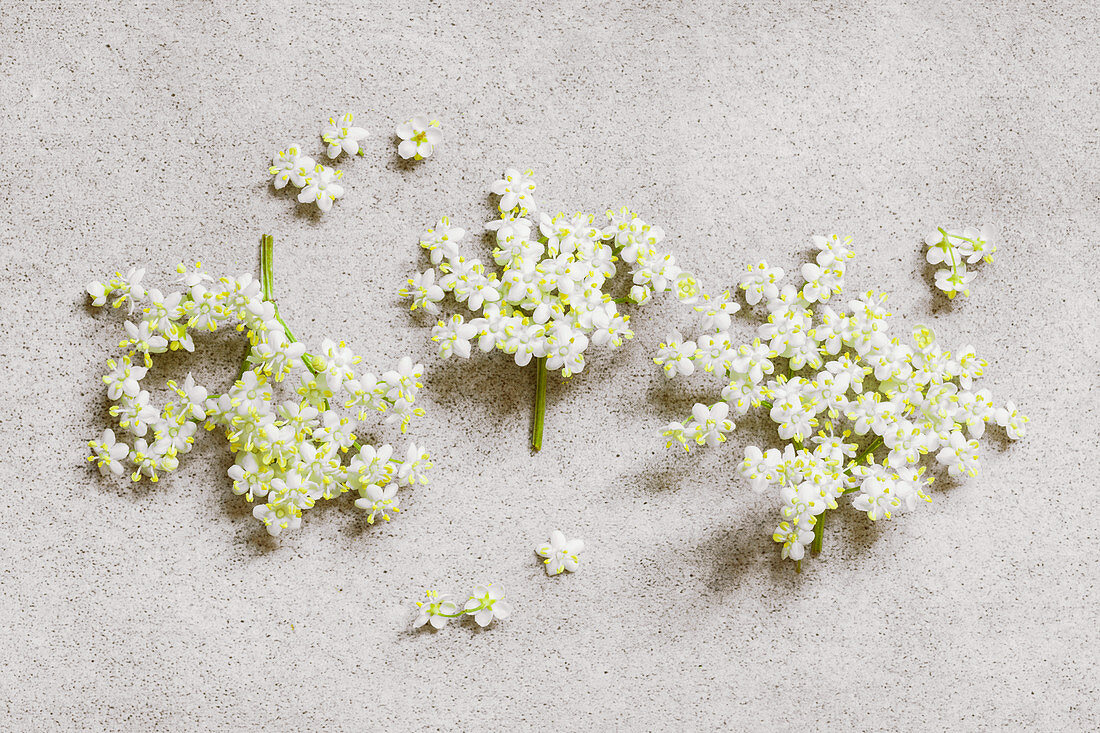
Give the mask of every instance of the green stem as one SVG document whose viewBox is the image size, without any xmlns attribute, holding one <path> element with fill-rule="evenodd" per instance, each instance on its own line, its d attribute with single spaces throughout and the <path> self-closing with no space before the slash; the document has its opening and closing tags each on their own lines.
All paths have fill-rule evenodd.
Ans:
<svg viewBox="0 0 1100 733">
<path fill-rule="evenodd" d="M 825 517 L 828 513 L 827 509 L 818 515 L 815 527 L 815 534 L 810 549 L 812 555 L 816 555 L 821 552 L 824 534 Z"/>
<path fill-rule="evenodd" d="M 435 615 L 446 618 L 456 618 L 470 614 L 474 614 L 485 608 L 485 604 L 481 603 L 477 608 L 461 611 L 455 614 L 448 614 L 438 613 L 433 615 Z"/>
<path fill-rule="evenodd" d="M 265 234 L 261 236 L 260 261 L 260 278 L 263 300 L 273 303 L 275 320 L 282 326 L 287 339 L 291 344 L 298 341 L 289 326 L 281 316 L 273 294 L 274 282 L 274 272 L 273 268 L 274 254 L 274 235 Z M 316 377 L 319 373 L 313 363 L 313 358 L 311 354 L 303 353 L 302 360 L 307 369 Z M 251 350 L 246 355 L 239 374 L 237 378 L 240 379 L 247 367 Z M 327 399 L 323 404 L 323 408 L 328 410 Z"/>
<path fill-rule="evenodd" d="M 546 394 L 547 372 L 545 356 L 536 360 L 536 387 L 532 441 L 532 446 L 535 451 L 541 450 L 543 434 Z"/>
<path fill-rule="evenodd" d="M 955 249 L 949 240 L 948 234 L 942 227 L 938 229 L 942 234 L 944 238 L 943 241 L 945 243 L 947 252 L 950 253 L 952 273 L 952 279 L 958 276 L 958 267 L 955 256 Z M 955 296 L 949 295 L 949 299 Z"/>
<path fill-rule="evenodd" d="M 821 552 L 823 544 L 825 524 L 825 518 L 829 511 L 828 508 L 817 517 L 817 521 L 815 525 L 815 534 L 810 548 L 811 554 L 816 556 Z M 852 464 L 858 464 L 882 444 L 882 437 L 877 437 L 872 443 L 853 460 Z"/>
</svg>

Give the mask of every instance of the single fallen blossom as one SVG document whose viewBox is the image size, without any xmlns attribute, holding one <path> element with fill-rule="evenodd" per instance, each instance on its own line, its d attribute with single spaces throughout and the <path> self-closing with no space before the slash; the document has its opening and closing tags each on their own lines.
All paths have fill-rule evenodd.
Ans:
<svg viewBox="0 0 1100 733">
<path fill-rule="evenodd" d="M 398 125 L 395 129 L 395 134 L 401 141 L 398 146 L 398 154 L 404 159 L 421 160 L 430 156 L 442 140 L 441 123 L 435 119 L 430 120 L 424 115 L 417 115 L 406 122 Z"/>
<path fill-rule="evenodd" d="M 547 574 L 551 576 L 560 574 L 564 571 L 575 572 L 579 565 L 579 554 L 584 550 L 584 542 L 580 539 L 567 540 L 564 534 L 558 530 L 554 530 L 550 536 L 549 542 L 540 545 L 535 548 L 536 554 L 543 558 Z"/>
<path fill-rule="evenodd" d="M 344 172 L 319 164 L 306 180 L 298 197 L 299 203 L 315 203 L 322 212 L 328 212 L 337 198 L 342 197 L 345 191 L 340 182 Z"/>
<path fill-rule="evenodd" d="M 328 158 L 333 159 L 345 152 L 351 155 L 363 154 L 360 141 L 368 137 L 368 131 L 364 128 L 353 125 L 354 117 L 352 113 L 346 113 L 338 119 L 330 117 L 326 125 L 322 130 L 321 135 L 323 141 L 326 145 L 326 154 Z"/>
</svg>

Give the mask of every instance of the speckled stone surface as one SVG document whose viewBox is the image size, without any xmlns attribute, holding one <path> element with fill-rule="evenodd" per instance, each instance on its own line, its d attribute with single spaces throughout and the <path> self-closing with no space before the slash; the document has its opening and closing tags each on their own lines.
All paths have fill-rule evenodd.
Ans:
<svg viewBox="0 0 1100 733">
<path fill-rule="evenodd" d="M 9 2 L 0 7 L 0 165 L 5 213 L 0 218 L 0 401 L 0 712 L 5 730 L 610 730 L 797 729 L 862 730 L 1097 729 L 1098 693 L 1098 301 L 1097 12 L 1093 3 L 837 3 L 819 8 L 718 2 L 493 4 L 226 3 Z M 722 449 L 684 456 L 665 448 L 658 429 L 720 386 L 702 378 L 667 383 L 648 358 L 669 325 L 689 325 L 691 313 L 667 301 L 636 310 L 636 339 L 614 356 L 597 349 L 582 376 L 550 384 L 545 450 L 533 456 L 527 447 L 534 376 L 499 355 L 444 365 L 394 291 L 420 262 L 416 237 L 442 213 L 475 230 L 490 216 L 488 185 L 508 164 L 536 169 L 542 205 L 568 211 L 628 205 L 665 229 L 680 259 L 713 289 L 731 285 L 746 262 L 762 257 L 790 271 L 803 260 L 811 233 L 850 231 L 859 247 L 848 282 L 889 291 L 899 330 L 930 322 L 948 344 L 972 343 L 990 362 L 984 384 L 1031 415 L 1029 439 L 1011 445 L 991 428 L 980 478 L 939 490 L 918 513 L 873 526 L 854 510 L 831 522 L 824 554 L 796 577 L 769 538 L 777 510 L 732 473 L 741 445 L 762 437 L 750 427 Z M 260 233 L 277 236 L 277 292 L 283 312 L 306 342 L 342 336 L 373 365 L 413 352 L 428 364 L 422 435 L 436 456 L 435 484 L 409 492 L 398 521 L 368 528 L 347 500 L 310 512 L 300 532 L 271 542 L 227 486 L 228 451 L 220 434 L 206 434 L 172 477 L 156 485 L 104 480 L 84 461 L 86 441 L 107 426 L 101 371 L 119 338 L 121 318 L 87 307 L 82 285 L 119 268 L 145 263 L 150 284 L 166 284 L 177 261 L 201 259 L 214 273 L 255 271 Z M 272 152 L 297 139 L 318 154 L 320 121 L 350 109 L 367 129 L 366 155 L 346 164 L 347 197 L 323 217 L 272 191 L 265 169 Z M 1005 240 L 995 263 L 982 267 L 971 298 L 950 303 L 934 292 L 919 240 L 930 225 L 996 222 Z M 412 604 L 427 586 L 461 591 L 482 580 L 504 583 L 517 612 L 484 632 L 464 623 L 434 634 L 411 632 Z M 436 156 L 416 166 L 398 162 L 392 125 L 422 110 L 441 117 L 447 138 Z M 203 341 L 201 356 L 165 363 L 161 378 L 193 369 L 214 386 L 228 384 L 244 345 L 220 336 Z M 548 580 L 531 549 L 557 526 L 588 541 L 581 572 Z"/>
</svg>

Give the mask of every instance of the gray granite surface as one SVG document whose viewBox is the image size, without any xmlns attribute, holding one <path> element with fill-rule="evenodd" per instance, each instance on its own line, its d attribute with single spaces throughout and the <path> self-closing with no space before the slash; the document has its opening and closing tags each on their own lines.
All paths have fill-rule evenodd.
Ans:
<svg viewBox="0 0 1100 733">
<path fill-rule="evenodd" d="M 1095 2 L 581 3 L 262 3 L 244 2 L 6 2 L 0 8 L 0 171 L 5 212 L 0 218 L 0 487 L 0 710 L 6 730 L 431 730 L 1094 730 L 1098 728 L 1098 371 L 1098 17 Z M 948 344 L 972 343 L 989 362 L 984 384 L 1031 415 L 1029 438 L 1011 445 L 991 428 L 979 478 L 942 489 L 917 513 L 873 525 L 853 510 L 831 523 L 824 554 L 796 576 L 769 538 L 777 510 L 733 473 L 747 431 L 722 448 L 684 456 L 664 447 L 660 427 L 721 386 L 702 378 L 667 383 L 649 358 L 669 325 L 688 325 L 691 313 L 667 300 L 635 310 L 636 339 L 616 354 L 597 350 L 582 376 L 551 381 L 544 451 L 527 449 L 534 375 L 499 355 L 443 364 L 394 290 L 421 261 L 416 238 L 443 213 L 474 230 L 491 215 L 488 187 L 507 165 L 535 168 L 544 206 L 573 212 L 628 205 L 665 229 L 680 259 L 713 289 L 733 284 L 744 264 L 762 257 L 790 271 L 803 260 L 812 233 L 851 232 L 859 249 L 848 282 L 887 290 L 900 328 L 930 322 Z M 341 336 L 376 366 L 410 352 L 427 363 L 426 416 L 415 429 L 436 455 L 435 484 L 412 491 L 398 520 L 368 528 L 348 500 L 310 513 L 300 532 L 272 542 L 228 489 L 225 439 L 206 433 L 175 474 L 155 485 L 102 479 L 85 461 L 86 443 L 108 424 L 100 375 L 120 336 L 120 317 L 88 308 L 83 284 L 134 264 L 146 265 L 150 284 L 167 284 L 177 262 L 200 259 L 214 273 L 255 271 L 260 233 L 276 235 L 280 307 L 306 342 Z M 264 170 L 273 151 L 297 139 L 319 154 L 321 120 L 350 109 L 370 132 L 363 157 L 346 164 L 347 196 L 323 217 L 273 191 Z M 919 241 L 929 226 L 990 222 L 1002 231 L 997 261 L 982 268 L 971 298 L 949 302 L 934 291 Z M 505 584 L 515 616 L 482 632 L 465 623 L 434 634 L 411 632 L 412 604 L 427 586 L 462 590 L 486 580 Z M 414 166 L 398 161 L 392 125 L 420 111 L 440 116 L 447 138 L 435 157 Z M 216 335 L 193 358 L 166 360 L 161 378 L 192 369 L 216 386 L 228 384 L 244 345 Z M 578 574 L 547 579 L 531 549 L 557 526 L 589 544 Z"/>
</svg>

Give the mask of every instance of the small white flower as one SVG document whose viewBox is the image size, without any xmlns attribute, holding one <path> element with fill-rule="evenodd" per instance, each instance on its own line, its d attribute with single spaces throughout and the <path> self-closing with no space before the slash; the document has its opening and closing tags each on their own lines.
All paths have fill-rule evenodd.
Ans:
<svg viewBox="0 0 1100 733">
<path fill-rule="evenodd" d="M 487 584 L 476 586 L 471 596 L 465 603 L 464 612 L 468 615 L 473 615 L 475 621 L 480 627 L 485 627 L 495 619 L 502 620 L 507 619 L 511 614 L 512 608 L 504 599 L 504 590 L 501 585 Z"/>
<path fill-rule="evenodd" d="M 810 516 L 803 516 L 792 522 L 784 521 L 779 524 L 773 534 L 773 541 L 782 544 L 781 557 L 799 561 L 805 556 L 805 548 L 812 543 L 814 536 L 813 521 Z"/>
<path fill-rule="evenodd" d="M 264 523 L 267 532 L 272 536 L 279 536 L 283 530 L 294 530 L 300 527 L 302 521 L 300 508 L 289 502 L 280 502 L 254 506 L 253 515 Z"/>
<path fill-rule="evenodd" d="M 440 356 L 445 359 L 450 357 L 452 353 L 462 358 L 469 358 L 472 347 L 470 340 L 478 335 L 478 327 L 470 323 L 466 323 L 460 314 L 455 314 L 447 321 L 440 320 L 432 330 L 432 340 L 438 343 Z"/>
<path fill-rule="evenodd" d="M 334 201 L 338 198 L 342 197 L 345 191 L 340 182 L 342 178 L 343 171 L 318 164 L 306 180 L 298 198 L 299 203 L 316 203 L 319 209 L 323 212 L 329 211 Z"/>
<path fill-rule="evenodd" d="M 547 574 L 551 576 L 561 574 L 565 569 L 573 573 L 579 565 L 579 554 L 584 550 L 584 542 L 580 539 L 566 540 L 565 536 L 560 530 L 555 530 L 551 533 L 549 542 L 536 547 L 535 552 L 544 559 Z"/>
<path fill-rule="evenodd" d="M 531 195 L 535 189 L 535 184 L 532 178 L 533 173 L 530 169 L 522 173 L 514 168 L 507 168 L 503 178 L 493 183 L 491 187 L 492 193 L 501 196 L 498 206 L 501 212 L 508 212 L 519 206 L 521 215 L 535 209 L 534 200 Z"/>
<path fill-rule="evenodd" d="M 430 156 L 442 140 L 441 123 L 435 119 L 430 120 L 424 115 L 417 115 L 408 121 L 399 125 L 395 129 L 395 135 L 401 139 L 398 148 L 398 153 L 404 159 L 420 160 Z"/>
<path fill-rule="evenodd" d="M 451 594 L 428 590 L 426 594 L 426 601 L 416 602 L 419 612 L 413 623 L 414 629 L 429 624 L 436 629 L 440 629 L 450 620 L 460 614 L 458 606 Z"/>
<path fill-rule="evenodd" d="M 299 188 L 303 186 L 314 169 L 316 164 L 313 158 L 300 154 L 300 146 L 292 145 L 286 149 L 278 152 L 273 158 L 269 173 L 274 176 L 273 184 L 276 189 L 283 189 L 288 182 Z"/>
<path fill-rule="evenodd" d="M 936 457 L 938 462 L 947 466 L 949 475 L 955 477 L 976 476 L 979 468 L 978 452 L 979 446 L 977 440 L 966 440 L 965 436 L 959 431 L 952 431 L 946 444 L 938 453 Z"/>
<path fill-rule="evenodd" d="M 374 484 L 368 484 L 358 489 L 361 497 L 355 501 L 355 507 L 368 512 L 367 520 L 368 524 L 373 524 L 376 514 L 380 514 L 385 521 L 391 521 L 390 512 L 400 513 L 399 501 L 396 495 L 398 488 L 397 484 L 391 483 L 384 488 Z"/>
<path fill-rule="evenodd" d="M 353 113 L 347 113 L 338 119 L 330 117 L 327 124 L 322 130 L 321 134 L 322 140 L 327 144 L 326 155 L 331 159 L 336 158 L 343 152 L 353 155 L 363 153 L 359 140 L 365 139 L 369 133 L 362 127 L 353 126 Z"/>
<path fill-rule="evenodd" d="M 433 466 L 428 452 L 422 447 L 410 442 L 405 459 L 398 471 L 398 481 L 410 486 L 416 483 L 428 485 L 427 471 Z"/>
<path fill-rule="evenodd" d="M 1009 438 L 1015 440 L 1022 438 L 1026 435 L 1026 423 L 1029 422 L 1029 418 L 1018 413 L 1016 406 L 1012 401 L 1006 401 L 1003 407 L 995 409 L 994 418 L 998 425 L 1005 428 Z"/>
<path fill-rule="evenodd" d="M 733 422 L 727 419 L 729 412 L 729 404 L 722 400 L 709 407 L 701 403 L 696 403 L 691 411 L 695 422 L 690 427 L 694 429 L 694 436 L 697 443 L 713 446 L 725 441 L 724 433 L 732 430 L 736 427 Z"/>
<path fill-rule="evenodd" d="M 116 476 L 121 476 L 125 470 L 121 461 L 129 455 L 130 449 L 126 444 L 116 441 L 115 434 L 111 429 L 105 429 L 99 441 L 89 441 L 88 446 L 92 448 L 93 453 L 87 460 L 95 462 L 101 473 L 105 476 L 110 473 Z"/>
<path fill-rule="evenodd" d="M 130 356 L 124 356 L 118 364 L 111 358 L 107 362 L 112 371 L 102 378 L 108 389 L 108 398 L 113 401 L 118 400 L 124 395 L 132 398 L 137 397 L 140 390 L 139 382 L 143 379 L 148 371 L 148 367 L 132 365 Z"/>
<path fill-rule="evenodd" d="M 433 265 L 438 265 L 445 259 L 450 260 L 459 257 L 458 245 L 465 234 L 465 230 L 451 225 L 449 218 L 444 216 L 434 228 L 428 230 L 420 239 L 420 246 L 430 252 L 430 260 Z M 500 235 L 498 231 L 498 239 Z"/>
<path fill-rule="evenodd" d="M 747 274 L 742 277 L 738 286 L 745 291 L 745 299 L 751 306 L 759 303 L 762 298 L 768 301 L 778 298 L 779 292 L 778 282 L 784 277 L 784 272 L 780 267 L 769 268 L 766 262 L 761 261 L 754 266 L 749 266 Z"/>
<path fill-rule="evenodd" d="M 412 298 L 411 311 L 421 307 L 425 312 L 436 315 L 442 311 L 437 302 L 442 300 L 445 294 L 443 290 L 436 282 L 436 272 L 434 268 L 428 268 L 426 271 L 407 280 L 408 285 L 398 291 L 401 296 Z"/>
<path fill-rule="evenodd" d="M 654 359 L 655 364 L 661 365 L 667 377 L 671 378 L 678 375 L 689 375 L 694 372 L 695 366 L 692 360 L 696 352 L 697 348 L 695 341 L 685 341 L 678 331 L 673 331 L 659 347 L 657 355 Z"/>
</svg>

